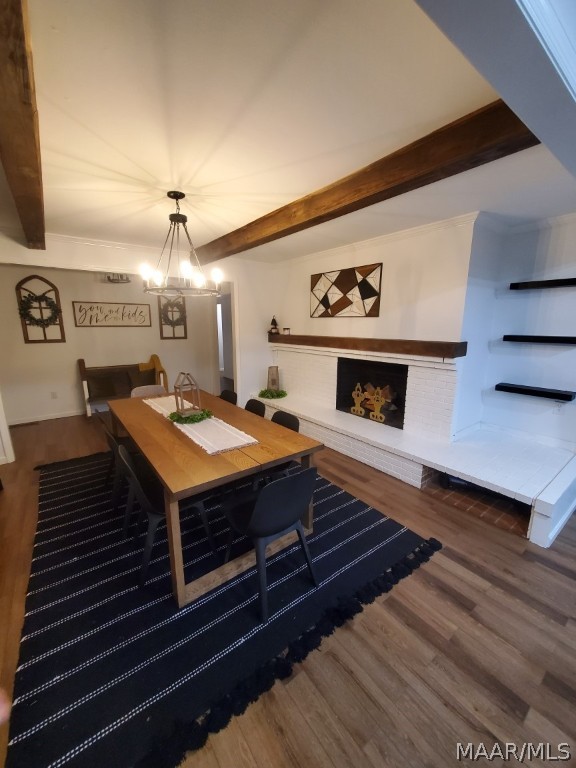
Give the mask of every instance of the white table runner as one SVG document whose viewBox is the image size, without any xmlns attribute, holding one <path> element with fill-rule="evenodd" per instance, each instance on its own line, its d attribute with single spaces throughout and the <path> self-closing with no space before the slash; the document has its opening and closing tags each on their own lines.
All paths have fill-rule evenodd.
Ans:
<svg viewBox="0 0 576 768">
<path fill-rule="evenodd" d="M 258 443 L 256 439 L 215 417 L 212 417 L 201 422 L 189 424 L 180 424 L 173 422 L 175 426 L 209 454 L 215 454 Z M 177 409 L 174 395 L 164 397 L 144 399 L 144 402 L 155 410 L 167 417 Z"/>
</svg>

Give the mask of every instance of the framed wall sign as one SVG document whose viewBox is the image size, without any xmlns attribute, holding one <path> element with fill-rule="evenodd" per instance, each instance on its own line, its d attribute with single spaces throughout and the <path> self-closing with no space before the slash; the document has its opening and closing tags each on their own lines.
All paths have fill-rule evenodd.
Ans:
<svg viewBox="0 0 576 768">
<path fill-rule="evenodd" d="M 311 275 L 310 316 L 315 318 L 336 317 L 379 317 L 380 306 L 382 263 L 378 263 L 343 269 L 325 273 Z"/>
<path fill-rule="evenodd" d="M 151 327 L 151 322 L 150 304 L 72 301 L 75 327 Z"/>
</svg>

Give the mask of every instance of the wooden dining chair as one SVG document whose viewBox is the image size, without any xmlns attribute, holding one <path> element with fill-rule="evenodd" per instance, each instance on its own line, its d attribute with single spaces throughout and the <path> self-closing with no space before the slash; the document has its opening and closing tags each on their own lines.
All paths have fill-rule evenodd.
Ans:
<svg viewBox="0 0 576 768">
<path fill-rule="evenodd" d="M 130 455 L 125 446 L 119 446 L 118 451 L 119 459 L 123 474 L 127 478 L 129 485 L 128 496 L 125 513 L 123 530 L 127 537 L 133 513 L 134 501 L 138 502 L 141 511 L 147 518 L 147 533 L 144 547 L 139 579 L 142 586 L 146 583 L 147 572 L 158 525 L 165 518 L 164 505 L 164 492 L 163 487 L 157 477 L 146 467 L 144 462 L 138 462 Z M 217 552 L 207 517 L 204 501 L 200 498 L 194 499 L 191 506 L 197 510 L 201 520 L 209 543 L 216 556 Z"/>
<path fill-rule="evenodd" d="M 224 503 L 223 508 L 230 525 L 230 533 L 224 562 L 228 562 L 235 533 L 248 537 L 252 541 L 255 550 L 259 583 L 261 620 L 265 623 L 268 619 L 268 596 L 266 572 L 266 546 L 273 541 L 293 531 L 297 532 L 313 583 L 318 585 L 301 520 L 306 513 L 312 500 L 316 479 L 316 469 L 312 467 L 268 483 L 256 493 L 250 493 L 243 497 L 237 496 Z"/>
<path fill-rule="evenodd" d="M 236 405 L 237 403 L 237 393 L 231 390 L 224 389 L 221 392 L 219 397 L 224 400 L 231 403 L 231 404 Z"/>
<path fill-rule="evenodd" d="M 244 408 L 248 411 L 262 417 L 266 416 L 265 415 L 266 407 L 262 401 L 252 398 L 246 402 Z"/>
</svg>

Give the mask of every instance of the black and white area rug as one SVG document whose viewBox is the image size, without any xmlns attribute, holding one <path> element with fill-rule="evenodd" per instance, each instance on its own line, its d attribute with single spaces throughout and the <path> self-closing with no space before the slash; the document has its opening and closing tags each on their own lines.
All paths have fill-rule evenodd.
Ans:
<svg viewBox="0 0 576 768">
<path fill-rule="evenodd" d="M 187 751 L 201 748 L 209 734 L 221 729 L 278 679 L 283 678 L 332 632 L 424 562 L 441 546 L 434 538 L 427 541 L 318 476 L 314 498 L 314 532 L 308 541 L 321 587 L 314 589 L 298 544 L 268 558 L 270 620 L 262 626 L 258 611 L 258 585 L 255 567 L 178 611 L 172 595 L 165 526 L 158 530 L 146 587 L 137 585 L 144 533 L 124 539 L 121 515 L 111 512 L 110 486 L 105 483 L 110 455 L 100 454 L 41 468 L 39 514 L 10 728 L 7 768 L 113 768 L 176 767 Z M 183 505 L 181 513 L 187 581 L 212 569 L 217 564 L 196 513 Z M 215 495 L 208 505 L 215 542 L 224 548 L 228 529 Z"/>
</svg>

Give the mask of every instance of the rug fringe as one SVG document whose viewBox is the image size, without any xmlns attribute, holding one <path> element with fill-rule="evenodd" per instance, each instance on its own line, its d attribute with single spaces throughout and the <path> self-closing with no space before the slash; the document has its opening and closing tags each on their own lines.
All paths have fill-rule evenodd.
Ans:
<svg viewBox="0 0 576 768">
<path fill-rule="evenodd" d="M 233 716 L 239 716 L 264 693 L 272 688 L 276 681 L 288 678 L 292 673 L 294 664 L 303 662 L 310 652 L 319 648 L 323 640 L 363 610 L 363 606 L 372 603 L 379 596 L 390 591 L 394 585 L 420 567 L 421 563 L 427 562 L 434 553 L 442 548 L 442 544 L 433 537 L 421 543 L 409 554 L 389 569 L 356 591 L 354 595 L 338 599 L 335 604 L 329 607 L 315 625 L 307 630 L 298 638 L 290 643 L 280 655 L 266 662 L 246 678 L 242 680 L 227 694 L 214 704 L 202 715 L 190 722 L 175 721 L 172 734 L 136 764 L 136 768 L 177 768 L 188 753 L 202 748 L 211 733 L 217 733 L 229 724 Z"/>
</svg>

